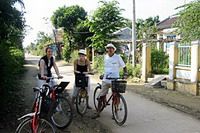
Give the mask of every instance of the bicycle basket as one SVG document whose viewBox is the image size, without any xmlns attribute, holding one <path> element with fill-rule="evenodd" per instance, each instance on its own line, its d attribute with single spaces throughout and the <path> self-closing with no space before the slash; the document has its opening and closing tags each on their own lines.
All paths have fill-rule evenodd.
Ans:
<svg viewBox="0 0 200 133">
<path fill-rule="evenodd" d="M 115 92 L 121 93 L 125 93 L 127 81 L 123 80 L 114 80 L 116 81 L 112 81 L 112 91 Z"/>
<path fill-rule="evenodd" d="M 88 87 L 88 77 L 87 77 L 84 75 L 75 75 L 75 83 L 76 87 Z"/>
</svg>

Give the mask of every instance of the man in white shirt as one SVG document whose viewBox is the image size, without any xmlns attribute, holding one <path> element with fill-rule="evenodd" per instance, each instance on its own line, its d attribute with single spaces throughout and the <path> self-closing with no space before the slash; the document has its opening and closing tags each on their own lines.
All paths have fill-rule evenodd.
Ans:
<svg viewBox="0 0 200 133">
<path fill-rule="evenodd" d="M 127 71 L 126 66 L 124 62 L 120 56 L 116 54 L 115 55 L 116 47 L 112 44 L 108 44 L 106 47 L 107 54 L 104 57 L 104 75 L 102 83 L 102 88 L 99 94 L 98 109 L 97 113 L 96 115 L 92 117 L 94 119 L 100 117 L 100 110 L 102 105 L 102 101 L 106 99 L 106 96 L 108 92 L 109 88 L 111 88 L 111 80 L 107 79 L 108 78 L 119 78 L 120 67 L 121 68 L 123 68 L 124 72 L 124 78 L 128 77 L 127 76 Z"/>
</svg>

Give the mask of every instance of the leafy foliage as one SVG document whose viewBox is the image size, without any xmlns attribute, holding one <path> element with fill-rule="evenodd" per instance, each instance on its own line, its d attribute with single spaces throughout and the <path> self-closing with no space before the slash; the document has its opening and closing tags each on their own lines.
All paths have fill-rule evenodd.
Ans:
<svg viewBox="0 0 200 133">
<path fill-rule="evenodd" d="M 89 17 L 88 25 L 90 26 L 90 31 L 95 34 L 91 37 L 92 42 L 92 46 L 97 49 L 99 49 L 104 48 L 104 44 L 105 46 L 113 37 L 112 33 L 124 26 L 124 19 L 125 18 L 121 17 L 121 13 L 122 9 L 120 9 L 118 5 L 119 4 L 117 1 L 113 0 L 113 1 L 106 2 L 108 1 L 100 1 L 101 6 L 95 11 L 93 15 Z"/>
<path fill-rule="evenodd" d="M 23 66 L 24 57 L 22 45 L 24 30 L 25 24 L 24 26 L 25 21 L 23 16 L 25 12 L 17 10 L 14 5 L 17 2 L 21 4 L 23 7 L 23 2 L 20 0 L 3 0 L 5 1 L 0 1 L 0 22 L 1 20 L 0 29 L 0 63 L 0 75 L 1 73 L 0 80 L 0 95 L 5 94 L 15 86 L 16 79 L 16 74 L 17 74 L 22 70 Z"/>
<path fill-rule="evenodd" d="M 159 50 L 155 49 L 153 49 L 151 54 L 151 58 L 152 72 L 156 74 L 166 74 L 168 73 L 169 63 L 169 59 L 168 55 L 166 55 L 164 51 Z"/>
<path fill-rule="evenodd" d="M 179 15 L 178 19 L 175 23 L 174 27 L 177 27 L 177 31 L 182 37 L 183 42 L 189 42 L 200 39 L 200 0 L 196 0 L 179 8 L 184 8 L 177 14 Z"/>
<path fill-rule="evenodd" d="M 37 36 L 37 38 L 36 43 L 31 43 L 26 49 L 26 50 L 31 51 L 32 54 L 36 55 L 40 55 L 40 56 L 44 55 L 44 50 L 45 46 L 47 46 L 53 43 L 54 43 L 53 37 L 43 32 L 39 32 Z"/>
<path fill-rule="evenodd" d="M 82 21 L 78 26 L 77 24 L 76 32 L 74 34 L 74 43 L 77 48 L 85 48 L 89 46 L 90 43 L 91 45 L 91 41 L 90 37 L 93 36 L 93 32 L 92 34 L 89 30 L 89 26 L 87 25 L 86 24 L 87 19 L 86 21 Z"/>
<path fill-rule="evenodd" d="M 77 36 L 77 28 L 79 33 L 79 31 L 84 31 L 84 32 L 88 30 L 88 28 L 80 24 L 85 20 L 86 20 L 86 16 L 87 14 L 85 10 L 81 7 L 77 5 L 74 6 L 66 7 L 65 6 L 60 8 L 54 12 L 53 16 L 51 18 L 52 22 L 56 29 L 57 28 L 61 27 L 65 29 L 64 30 L 67 36 L 64 36 L 67 38 L 69 45 L 69 49 L 71 52 L 75 46 L 74 40 Z M 84 34 L 83 37 L 81 37 L 80 38 L 79 42 L 84 42 L 85 37 Z M 82 36 L 82 33 L 81 35 L 80 36 Z"/>
<path fill-rule="evenodd" d="M 99 56 L 95 56 L 94 59 L 94 69 L 98 71 L 98 73 L 103 74 L 104 70 L 104 55 L 97 55 Z"/>
<path fill-rule="evenodd" d="M 155 34 L 157 30 L 156 27 L 156 25 L 159 21 L 159 17 L 157 16 L 155 17 L 150 17 L 144 20 L 142 19 L 138 19 L 136 23 L 136 31 L 137 39 L 144 39 L 145 36 L 145 39 L 155 39 L 156 35 Z"/>
</svg>

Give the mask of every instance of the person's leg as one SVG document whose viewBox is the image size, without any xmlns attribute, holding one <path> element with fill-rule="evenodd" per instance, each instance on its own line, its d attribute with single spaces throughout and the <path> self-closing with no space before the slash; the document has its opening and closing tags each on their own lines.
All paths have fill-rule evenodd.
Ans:
<svg viewBox="0 0 200 133">
<path fill-rule="evenodd" d="M 79 88 L 75 86 L 75 83 L 73 87 L 72 98 L 72 106 L 73 104 L 74 105 L 76 97 L 78 93 L 78 90 Z M 73 106 L 73 107 L 74 107 L 75 106 Z"/>
<path fill-rule="evenodd" d="M 103 81 L 102 83 L 102 87 L 99 94 L 98 98 L 98 102 L 97 111 L 96 115 L 92 117 L 92 119 L 96 119 L 96 118 L 100 117 L 100 115 L 101 109 L 103 105 L 106 101 L 106 96 L 110 87 L 110 84 Z"/>
<path fill-rule="evenodd" d="M 88 109 L 92 109 L 91 105 L 90 107 L 89 105 L 89 101 L 90 89 L 90 78 L 88 76 L 88 87 L 86 87 L 88 95 L 88 100 L 87 98 L 88 101 L 87 109 L 88 107 Z"/>
</svg>

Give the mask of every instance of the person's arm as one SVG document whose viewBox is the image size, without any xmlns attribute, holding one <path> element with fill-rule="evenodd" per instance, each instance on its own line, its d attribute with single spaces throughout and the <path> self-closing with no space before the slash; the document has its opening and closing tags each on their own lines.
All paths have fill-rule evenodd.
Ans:
<svg viewBox="0 0 200 133">
<path fill-rule="evenodd" d="M 126 79 L 128 75 L 127 69 L 126 66 L 123 68 L 124 76 L 125 80 Z"/>
<path fill-rule="evenodd" d="M 41 59 L 40 62 L 40 67 L 39 65 L 40 69 L 41 78 L 46 79 L 48 78 L 44 75 L 44 73 L 45 63 L 43 59 Z"/>
<path fill-rule="evenodd" d="M 121 57 L 120 55 L 119 58 L 119 63 L 122 68 L 123 68 L 124 78 L 127 78 L 128 74 L 126 66 L 122 58 Z"/>
<path fill-rule="evenodd" d="M 81 72 L 77 71 L 77 66 L 78 60 L 77 58 L 74 62 L 74 73 L 79 73 Z"/>
</svg>

